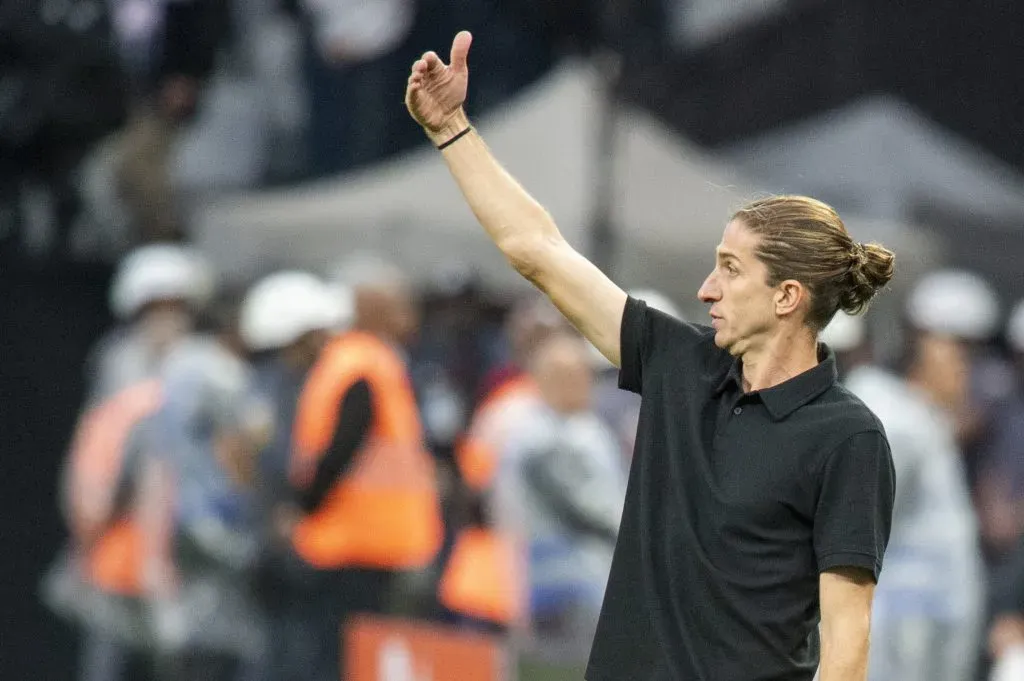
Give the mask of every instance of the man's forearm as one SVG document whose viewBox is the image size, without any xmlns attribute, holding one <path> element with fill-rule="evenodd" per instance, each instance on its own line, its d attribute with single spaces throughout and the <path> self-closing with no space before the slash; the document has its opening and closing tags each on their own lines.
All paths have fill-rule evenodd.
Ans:
<svg viewBox="0 0 1024 681">
<path fill-rule="evenodd" d="M 467 57 L 472 38 L 468 31 L 460 31 L 453 40 L 449 65 L 445 65 L 435 52 L 427 52 L 412 65 L 404 102 L 411 115 L 424 129 L 435 145 L 444 147 L 443 155 L 469 206 L 485 230 L 515 269 L 549 297 L 562 313 L 614 364 L 620 364 L 620 332 L 627 295 L 599 269 L 569 245 L 562 237 L 549 213 L 523 189 L 498 163 L 480 137 L 469 129 L 469 122 L 463 110 L 468 84 Z"/>
<path fill-rule="evenodd" d="M 870 626 L 868 619 L 852 618 L 847 620 L 830 624 L 823 624 L 822 633 L 822 649 L 819 681 L 866 681 L 867 677 Z"/>
<path fill-rule="evenodd" d="M 527 193 L 514 178 L 501 167 L 479 135 L 472 131 L 444 150 L 443 155 L 452 175 L 483 228 L 516 268 L 527 276 L 534 263 L 529 262 L 530 254 L 547 244 L 561 241 L 561 236 L 553 220 L 546 210 Z M 470 125 L 464 113 L 459 112 L 442 130 L 429 133 L 434 144 L 442 144 Z"/>
</svg>

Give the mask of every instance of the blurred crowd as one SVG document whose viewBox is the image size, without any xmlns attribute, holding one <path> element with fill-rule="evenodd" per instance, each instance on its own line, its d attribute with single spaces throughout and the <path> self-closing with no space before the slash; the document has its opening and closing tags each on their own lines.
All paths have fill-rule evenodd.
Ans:
<svg viewBox="0 0 1024 681">
<path fill-rule="evenodd" d="M 905 303 L 906 345 L 894 362 L 882 363 L 873 349 L 873 338 L 865 319 L 841 315 L 823 332 L 823 340 L 836 351 L 843 383 L 880 417 L 889 438 L 898 478 L 891 539 L 876 594 L 873 614 L 870 679 L 991 679 L 995 681 L 1022 678 L 1024 572 L 1021 563 L 1024 552 L 1024 301 L 1017 303 L 1006 319 L 1000 300 L 986 281 L 975 273 L 952 269 L 929 273 L 916 283 Z"/>
<path fill-rule="evenodd" d="M 206 197 L 322 178 L 351 171 L 422 143 L 424 138 L 401 105 L 409 65 L 427 48 L 447 44 L 458 29 L 471 28 L 479 38 L 474 54 L 482 63 L 502 64 L 477 74 L 468 106 L 472 112 L 495 106 L 544 74 L 558 55 L 594 50 L 600 41 L 628 43 L 636 54 L 651 52 L 663 25 L 661 3 L 638 3 L 634 0 L 578 0 L 568 3 L 536 3 L 525 0 L 66 0 L 12 0 L 0 6 L 0 243 L 63 259 L 97 258 L 112 260 L 131 245 L 188 234 L 191 213 Z"/>
<path fill-rule="evenodd" d="M 328 272 L 277 271 L 245 286 L 228 285 L 188 246 L 165 243 L 142 246 L 123 259 L 112 285 L 109 304 L 121 323 L 97 344 L 87 371 L 90 388 L 69 452 L 59 493 L 69 532 L 68 544 L 43 582 L 47 605 L 79 626 L 82 638 L 81 679 L 337 679 L 345 667 L 347 630 L 359 615 L 389 615 L 493 635 L 502 645 L 567 678 L 580 678 L 596 623 L 614 547 L 639 411 L 638 398 L 617 388 L 617 370 L 576 334 L 547 300 L 531 295 L 507 304 L 490 300 L 470 270 L 450 269 L 428 287 L 373 253 L 350 254 Z M 822 337 L 837 353 L 843 382 L 879 415 L 890 438 L 899 483 L 892 537 L 875 600 L 871 681 L 1018 679 L 1024 654 L 1024 303 L 1007 315 L 986 280 L 971 272 L 943 269 L 918 280 L 905 303 L 906 347 L 896 362 L 882 362 L 874 351 L 871 316 L 836 318 Z M 683 316 L 673 301 L 655 290 L 631 292 L 677 318 Z"/>
<path fill-rule="evenodd" d="M 53 610 L 80 626 L 83 638 L 80 673 L 82 679 L 338 679 L 345 662 L 345 626 L 355 615 L 399 615 L 514 639 L 540 663 L 578 670 L 585 662 L 607 578 L 625 491 L 631 435 L 638 405 L 608 391 L 613 372 L 544 299 L 529 297 L 504 310 L 487 301 L 471 272 L 451 271 L 425 292 L 394 266 L 372 254 L 354 254 L 326 274 L 278 270 L 245 287 L 221 285 L 201 256 L 185 245 L 161 243 L 142 246 L 125 257 L 111 286 L 110 305 L 121 324 L 98 342 L 86 371 L 90 387 L 69 451 L 59 491 L 70 540 L 44 580 L 44 599 Z"/>
</svg>

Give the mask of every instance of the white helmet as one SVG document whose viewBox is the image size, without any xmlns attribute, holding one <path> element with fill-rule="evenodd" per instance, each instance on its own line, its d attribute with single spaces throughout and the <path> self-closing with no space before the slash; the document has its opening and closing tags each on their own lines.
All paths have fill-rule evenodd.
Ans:
<svg viewBox="0 0 1024 681">
<path fill-rule="evenodd" d="M 1011 347 L 1017 352 L 1024 353 L 1024 299 L 1016 304 L 1009 318 L 1006 331 L 1007 340 Z"/>
<path fill-rule="evenodd" d="M 130 318 L 147 304 L 162 300 L 183 300 L 199 308 L 208 302 L 213 292 L 213 274 L 206 262 L 197 251 L 189 247 L 175 244 L 153 244 L 141 247 L 129 254 L 121 263 L 115 276 L 110 293 L 110 306 L 115 315 L 122 320 Z"/>
<path fill-rule="evenodd" d="M 912 325 L 924 331 L 945 334 L 968 340 L 985 340 L 996 332 L 999 320 L 999 301 L 996 293 L 986 281 L 972 272 L 952 269 L 928 274 L 916 284 L 907 302 L 907 314 Z"/>
<path fill-rule="evenodd" d="M 268 350 L 286 347 L 310 331 L 337 329 L 342 323 L 345 312 L 342 299 L 337 291 L 313 275 L 302 271 L 283 271 L 268 276 L 260 281 L 248 292 L 241 307 L 239 325 L 243 341 L 253 350 Z"/>
<path fill-rule="evenodd" d="M 865 323 L 862 315 L 854 316 L 840 310 L 826 328 L 820 333 L 820 340 L 836 352 L 843 352 L 857 349 L 865 340 Z"/>
</svg>

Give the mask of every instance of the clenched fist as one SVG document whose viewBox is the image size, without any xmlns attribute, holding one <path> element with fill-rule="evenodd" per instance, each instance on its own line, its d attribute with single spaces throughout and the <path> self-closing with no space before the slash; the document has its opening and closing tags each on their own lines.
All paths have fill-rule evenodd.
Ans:
<svg viewBox="0 0 1024 681">
<path fill-rule="evenodd" d="M 432 138 L 446 134 L 452 126 L 463 125 L 464 117 L 462 107 L 467 95 L 468 77 L 467 55 L 472 41 L 471 33 L 463 30 L 455 36 L 451 49 L 449 65 L 445 65 L 435 52 L 427 52 L 413 64 L 407 86 L 405 102 L 410 114 L 427 132 Z"/>
</svg>

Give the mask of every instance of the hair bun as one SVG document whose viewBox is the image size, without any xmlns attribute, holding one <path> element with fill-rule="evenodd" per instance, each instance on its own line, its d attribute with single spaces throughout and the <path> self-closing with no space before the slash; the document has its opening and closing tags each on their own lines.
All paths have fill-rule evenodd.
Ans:
<svg viewBox="0 0 1024 681">
<path fill-rule="evenodd" d="M 858 242 L 854 242 L 851 252 L 851 270 L 855 270 L 864 268 L 868 261 L 868 256 L 864 244 Z"/>
<path fill-rule="evenodd" d="M 858 314 L 864 311 L 875 294 L 887 285 L 894 275 L 894 267 L 895 257 L 892 251 L 878 244 L 872 243 L 866 244 L 854 243 L 851 252 L 850 285 L 840 298 L 840 309 L 850 314 Z"/>
</svg>

